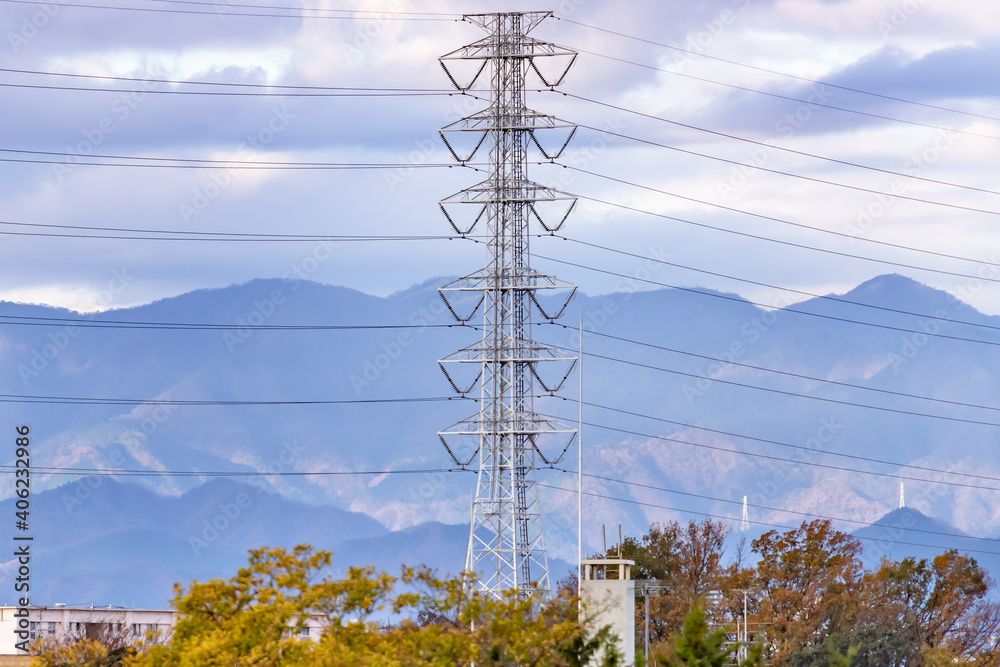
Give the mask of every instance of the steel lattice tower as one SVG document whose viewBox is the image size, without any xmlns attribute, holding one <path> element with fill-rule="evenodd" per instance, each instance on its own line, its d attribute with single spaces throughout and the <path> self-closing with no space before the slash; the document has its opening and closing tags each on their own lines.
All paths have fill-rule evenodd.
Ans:
<svg viewBox="0 0 1000 667">
<path fill-rule="evenodd" d="M 465 568 L 476 575 L 480 586 L 495 595 L 514 588 L 524 595 L 551 590 L 535 473 L 536 458 L 549 465 L 558 461 L 573 441 L 577 431 L 534 413 L 533 401 L 536 383 L 545 393 L 559 390 L 577 359 L 531 340 L 532 310 L 552 321 L 560 316 L 576 287 L 532 270 L 529 260 L 529 224 L 536 223 L 549 233 L 558 230 L 575 204 L 575 198 L 529 181 L 526 173 L 530 150 L 549 160 L 559 157 L 577 127 L 526 108 L 525 81 L 531 72 L 549 89 L 560 84 L 577 53 L 526 36 L 551 12 L 469 14 L 463 18 L 488 32 L 488 37 L 439 58 L 451 82 L 463 92 L 474 86 L 484 72 L 489 73 L 491 102 L 487 108 L 441 129 L 441 137 L 457 161 L 466 163 L 485 147 L 488 151 L 489 178 L 441 202 L 441 207 L 456 232 L 464 236 L 484 223 L 488 262 L 483 269 L 439 289 L 452 314 L 463 323 L 483 309 L 483 336 L 481 341 L 441 360 L 441 367 L 455 391 L 465 394 L 480 386 L 480 412 L 438 434 L 456 464 L 470 465 L 478 453 L 479 465 Z M 544 129 L 562 130 L 566 138 L 555 151 L 547 151 L 535 133 Z M 569 59 L 557 77 L 546 78 L 535 59 L 555 61 Z M 459 383 L 452 363 L 479 373 L 470 383 Z M 569 290 L 564 302 L 540 297 L 540 290 Z M 472 70 L 468 82 L 456 78 L 459 60 Z M 545 208 L 556 208 L 555 225 L 546 220 Z M 473 441 L 468 448 L 455 443 L 464 437 Z M 457 147 L 463 141 L 472 148 L 463 154 Z M 463 461 L 455 453 L 473 452 Z M 553 369 L 551 376 L 541 366 Z"/>
</svg>

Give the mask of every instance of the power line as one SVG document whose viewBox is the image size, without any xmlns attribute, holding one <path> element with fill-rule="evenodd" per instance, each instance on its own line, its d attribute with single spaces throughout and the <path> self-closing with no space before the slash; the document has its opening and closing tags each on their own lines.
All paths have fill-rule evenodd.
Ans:
<svg viewBox="0 0 1000 667">
<path fill-rule="evenodd" d="M 269 406 L 292 405 L 340 405 L 418 403 L 427 403 L 465 400 L 479 402 L 475 398 L 460 396 L 402 398 L 329 400 L 192 400 L 145 398 L 108 398 L 86 397 L 45 396 L 9 394 L 0 394 L 0 403 L 33 403 L 55 405 L 63 404 L 80 405 L 158 405 L 181 406 Z"/>
<path fill-rule="evenodd" d="M 909 398 L 958 406 L 996 411 L 1000 411 L 1000 406 L 994 406 L 982 405 L 912 394 L 840 381 L 832 380 L 735 361 L 724 361 L 716 357 L 690 352 L 594 331 L 587 331 L 588 335 L 594 335 L 610 339 L 710 361 L 760 371 L 821 383 Z M 554 326 L 569 330 L 576 331 L 574 327 L 544 321 L 544 325 Z M 600 356 L 590 352 L 587 356 Z M 612 360 L 630 363 L 619 359 Z"/>
<path fill-rule="evenodd" d="M 173 14 L 202 15 L 215 16 L 222 14 L 230 16 L 273 18 L 318 19 L 341 20 L 375 20 L 370 16 L 351 16 L 306 14 L 280 14 L 256 13 L 232 11 L 233 5 L 214 4 L 218 9 L 211 11 L 203 11 L 179 9 L 166 9 L 150 7 L 109 6 L 103 5 L 70 3 L 60 2 L 59 6 L 69 8 L 81 8 Z M 420 21 L 453 22 L 459 20 L 456 14 L 456 18 L 450 18 L 430 16 L 387 16 L 378 20 L 407 21 Z M 46 3 L 39 0 L 0 0 L 2 2 L 37 5 Z M 306 8 L 297 8 L 302 12 L 329 11 Z M 295 10 L 296 8 L 279 8 L 285 10 Z"/>
<path fill-rule="evenodd" d="M 918 176 L 912 176 L 908 174 L 843 160 L 797 150 L 747 138 L 672 120 L 612 104 L 569 93 L 560 93 L 561 95 L 649 119 L 737 141 L 810 158 L 865 170 L 906 178 L 949 184 Z"/>
<path fill-rule="evenodd" d="M 749 69 L 789 78 L 813 84 L 820 85 L 888 100 L 973 117 L 996 121 L 1000 121 L 1000 118 L 964 111 L 956 109 L 883 94 L 786 73 L 771 69 L 693 51 L 679 47 L 587 24 L 556 15 L 556 19 L 610 34 L 696 56 Z"/>
<path fill-rule="evenodd" d="M 453 235 L 321 235 L 226 232 L 129 228 L 16 222 L 0 220 L 0 235 L 19 236 L 40 236 L 60 238 L 86 238 L 132 240 L 191 240 L 224 241 L 285 242 L 329 242 L 340 243 L 349 242 L 454 240 L 458 238 L 470 238 Z M 47 233 L 6 231 L 2 229 L 4 225 L 8 226 L 65 230 L 73 230 L 115 232 L 115 235 L 68 233 Z M 155 234 L 161 236 L 138 236 Z M 133 236 L 121 236 L 128 233 Z"/>
<path fill-rule="evenodd" d="M 295 477 L 326 476 L 370 476 L 464 472 L 473 472 L 465 468 L 437 468 L 393 470 L 325 471 L 197 471 L 122 469 L 48 466 L 32 465 L 31 470 L 35 474 L 128 477 L 171 477 L 176 478 L 191 477 L 202 478 L 206 477 L 219 478 Z M 0 465 L 0 474 L 16 474 L 17 468 L 13 465 Z"/>
<path fill-rule="evenodd" d="M 93 74 L 83 74 L 4 68 L 0 68 L 0 72 L 86 79 L 179 85 L 188 85 L 251 88 L 264 88 L 282 90 L 348 91 L 361 92 L 385 92 L 440 93 L 456 94 L 454 90 L 442 89 L 432 89 L 397 87 L 341 87 L 275 84 L 263 83 L 259 84 L 234 82 L 217 82 L 194 80 L 180 80 L 113 76 Z"/>
<path fill-rule="evenodd" d="M 98 231 L 109 231 L 130 233 L 165 234 L 178 234 L 194 236 L 243 237 L 317 241 L 315 240 L 343 242 L 349 241 L 412 240 L 450 240 L 458 238 L 469 239 L 482 238 L 476 235 L 466 235 L 460 238 L 457 234 L 445 235 L 378 235 L 374 234 L 354 235 L 322 235 L 252 232 L 233 232 L 162 229 L 109 227 L 81 225 L 69 225 L 45 223 L 31 223 L 0 220 L 0 225 L 4 225 L 39 228 L 47 228 Z"/>
<path fill-rule="evenodd" d="M 219 160 L 216 164 L 196 164 L 192 163 L 172 164 L 123 162 L 119 163 L 105 162 L 87 162 L 83 161 L 12 158 L 0 158 L 0 162 L 27 164 L 47 164 L 62 165 L 67 167 L 88 166 L 142 168 L 197 169 L 263 170 L 270 171 L 325 171 L 348 170 L 414 169 L 426 169 L 455 168 L 455 165 L 430 163 L 415 164 L 403 163 L 328 163 L 324 165 L 315 165 L 288 163 L 261 163 Z M 138 160 L 143 158 L 124 158 Z"/>
<path fill-rule="evenodd" d="M 823 229 L 763 214 L 757 213 L 693 198 L 625 180 L 573 166 L 556 163 L 565 168 L 621 184 L 673 197 L 700 204 L 770 221 L 846 238 L 907 250 L 983 264 L 1000 265 L 942 253 L 917 249 L 892 243 L 854 236 L 846 233 Z M 996 212 L 978 209 L 974 209 L 958 206 L 957 208 L 1000 216 L 1000 212 Z M 924 269 L 937 272 L 948 273 L 940 270 Z M 961 274 L 950 274 L 965 277 L 974 277 Z"/>
<path fill-rule="evenodd" d="M 588 473 L 581 473 L 586 477 L 603 481 L 622 484 L 628 486 L 663 492 L 717 502 L 742 506 L 744 501 L 721 498 L 626 480 Z M 748 507 L 762 510 L 848 523 L 869 527 L 897 528 L 889 525 L 839 517 L 773 507 L 750 503 Z M 927 534 L 989 542 L 1000 543 L 996 538 L 982 537 L 967 535 L 957 535 L 946 532 L 915 528 L 906 528 L 910 531 Z M 555 467 L 551 469 L 568 474 L 579 474 L 575 471 Z"/>
<path fill-rule="evenodd" d="M 35 232 L 20 232 L 0 230 L 0 236 L 42 237 L 47 238 L 95 239 L 108 240 L 159 241 L 237 242 L 329 242 L 342 243 L 347 242 L 400 241 L 453 240 L 458 237 L 408 237 L 350 238 L 324 237 L 324 236 L 293 238 L 265 238 L 201 237 L 178 236 L 174 237 L 110 235 L 94 234 L 66 234 Z"/>
<path fill-rule="evenodd" d="M 754 452 L 749 452 L 701 443 L 697 443 L 670 437 L 656 435 L 584 421 L 584 425 L 605 430 L 664 442 L 668 442 L 703 449 L 728 453 L 740 456 L 762 459 L 811 467 L 872 476 L 973 489 L 984 491 L 1000 491 L 1000 487 L 990 487 L 958 482 L 921 478 L 893 473 L 878 472 L 807 461 L 803 461 Z M 822 452 L 828 454 L 833 452 Z"/>
<path fill-rule="evenodd" d="M 684 200 L 749 216 L 785 223 L 786 221 L 770 216 L 764 215 L 725 205 L 706 201 L 639 184 L 602 174 L 578 167 L 555 162 L 564 168 L 622 184 L 633 186 Z M 1000 212 L 953 204 L 920 200 L 926 203 L 931 203 L 954 209 L 991 215 L 1000 216 Z M 836 234 L 846 236 L 851 236 L 843 233 Z"/>
<path fill-rule="evenodd" d="M 656 435 L 589 422 L 583 422 L 588 426 L 625 434 L 743 456 L 852 473 L 933 484 L 992 491 L 1000 491 L 1000 487 L 982 486 L 960 482 L 913 477 L 896 473 L 887 473 L 794 459 L 694 442 L 671 437 Z M 676 421 L 585 401 L 583 405 L 613 412 L 704 431 L 793 449 L 868 462 L 914 469 L 929 472 L 996 482 L 1000 482 L 998 478 L 968 473 L 961 473 L 908 464 L 894 462 L 830 451 L 817 450 L 806 446 L 743 435 L 701 426 L 686 424 Z M 559 395 L 553 397 L 576 404 L 578 400 Z"/>
<path fill-rule="evenodd" d="M 628 498 L 620 498 L 608 495 L 584 491 L 584 495 L 630 504 L 674 511 L 686 514 L 701 516 L 717 520 L 723 520 L 738 523 L 740 518 L 714 514 L 694 510 L 690 510 L 636 500 Z M 887 540 L 899 545 L 921 547 L 935 549 L 947 548 L 940 545 L 931 545 L 919 543 L 906 542 L 889 537 L 873 537 L 850 535 L 855 539 L 867 541 L 882 542 Z M 786 531 L 795 529 L 795 527 L 765 522 L 758 520 L 750 520 L 749 522 L 757 525 L 780 529 Z M 963 552 L 993 555 L 1000 555 L 1000 552 L 971 549 L 963 549 Z M 561 491 L 566 491 L 561 487 L 549 484 L 539 483 L 540 486 Z"/>
<path fill-rule="evenodd" d="M 0 315 L 0 325 L 93 328 L 122 329 L 138 329 L 208 331 L 229 331 L 247 328 L 245 324 L 226 324 L 103 320 L 79 318 L 58 318 L 26 316 Z M 252 326 L 253 330 L 290 331 L 346 331 L 426 329 L 463 328 L 478 330 L 478 326 L 465 323 L 428 324 L 421 325 L 401 325 L 395 324 L 373 325 L 275 325 L 264 324 Z"/>
<path fill-rule="evenodd" d="M 584 405 L 622 414 L 639 417 L 686 428 L 772 445 L 815 453 L 817 450 L 803 445 L 799 445 L 722 430 L 668 419 L 585 401 Z M 904 463 L 832 451 L 822 451 L 826 455 L 873 463 L 934 473 L 950 475 L 996 482 L 1000 482 L 1000 478 L 991 476 L 965 472 L 957 472 L 909 463 Z M 917 481 L 935 483 L 948 484 L 948 482 L 916 478 L 911 478 Z M 562 396 L 555 396 L 562 400 L 576 403 L 578 400 Z M 790 462 L 800 462 L 793 459 L 778 459 Z M 855 471 L 867 474 L 882 474 L 865 471 Z M 738 453 L 742 453 L 735 450 L 724 450 Z M 988 487 L 972 487 L 976 488 L 990 488 Z"/>
<path fill-rule="evenodd" d="M 434 167 L 456 167 L 450 163 L 425 163 L 413 164 L 406 162 L 385 163 L 365 162 L 344 162 L 275 161 L 261 160 L 218 159 L 172 157 L 99 154 L 83 154 L 71 152 L 0 148 L 0 152 L 73 158 L 72 157 L 92 159 L 109 159 L 164 163 L 183 163 L 179 165 L 170 164 L 166 166 L 185 166 L 189 163 L 198 165 L 205 164 L 215 167 L 227 165 L 273 166 L 280 167 L 297 166 L 328 168 L 403 168 L 427 166 Z M 73 165 L 78 164 L 74 162 L 58 162 Z"/>
<path fill-rule="evenodd" d="M 577 49 L 582 53 L 622 63 L 636 66 L 680 77 L 749 92 L 766 96 L 805 104 L 814 107 L 824 108 L 887 121 L 921 127 L 951 133 L 989 139 L 1000 140 L 1000 136 L 949 128 L 922 122 L 909 120 L 827 104 L 816 100 L 807 100 L 738 85 L 725 83 L 706 78 L 649 65 L 585 50 Z"/>
<path fill-rule="evenodd" d="M 977 276 L 870 257 L 818 247 L 717 226 L 664 214 L 580 194 L 572 194 L 577 198 L 637 213 L 711 230 L 777 244 L 880 264 L 918 270 L 927 272 L 993 282 L 1000 282 L 993 278 Z M 863 237 L 858 237 L 788 221 L 775 220 L 795 226 L 799 226 L 819 232 L 842 236 L 868 243 L 887 246 L 919 253 L 938 256 L 990 266 L 1000 266 L 1000 264 L 986 260 L 979 260 L 896 244 Z"/>
<path fill-rule="evenodd" d="M 123 94 L 142 94 L 247 97 L 285 97 L 354 98 L 402 97 L 437 97 L 458 95 L 459 93 L 446 91 L 430 92 L 368 92 L 364 91 L 311 93 L 299 92 L 248 92 L 189 90 L 128 89 L 114 88 L 99 88 L 75 86 L 60 86 L 37 84 L 23 84 L 0 82 L 0 87 L 13 88 L 69 91 L 80 92 L 97 92 Z M 60 5 L 64 6 L 80 6 L 78 5 Z M 16 0 L 0 0 L 1 1 L 18 1 Z"/>
<path fill-rule="evenodd" d="M 257 9 L 275 9 L 279 10 L 298 9 L 304 11 L 326 12 L 349 15 L 345 18 L 363 19 L 368 20 L 382 18 L 389 16 L 401 17 L 414 16 L 429 16 L 454 20 L 461 20 L 462 14 L 439 12 L 421 12 L 385 10 L 342 9 L 295 7 L 276 5 L 265 5 L 247 4 L 240 2 L 238 7 L 243 7 Z M 197 5 L 228 9 L 235 5 L 195 0 L 150 0 L 148 1 L 174 4 Z"/>
<path fill-rule="evenodd" d="M 996 330 L 1000 330 L 1000 326 L 952 319 L 923 313 L 919 313 L 873 304 L 849 300 L 830 295 L 821 295 L 793 288 L 788 288 L 689 266 L 613 248 L 599 244 L 573 239 L 556 234 L 545 235 L 551 236 L 582 245 L 664 265 L 732 280 L 739 282 L 802 295 L 821 300 L 830 301 L 887 312 L 907 315 L 951 323 Z"/>
<path fill-rule="evenodd" d="M 861 408 L 911 416 L 984 426 L 1000 427 L 1000 423 L 954 417 L 868 404 L 807 394 L 718 378 L 709 378 L 702 375 L 604 355 L 588 351 L 587 356 L 656 371 L 732 386 L 799 398 L 853 407 Z M 546 343 L 550 347 L 565 350 L 570 349 Z M 974 406 L 992 410 L 1000 410 L 1000 408 L 988 408 L 984 406 Z"/>
<path fill-rule="evenodd" d="M 653 146 L 742 167 L 751 167 L 752 169 L 828 185 L 894 198 L 941 206 L 957 207 L 951 204 L 877 190 L 862 187 L 765 167 L 761 165 L 747 165 L 746 163 L 673 146 L 588 125 L 579 124 L 579 126 L 599 133 Z M 997 191 L 969 186 L 912 175 L 904 175 L 906 177 L 962 189 L 996 195 L 1000 195 Z"/>
<path fill-rule="evenodd" d="M 952 276 L 1000 283 L 1000 279 L 930 268 L 921 266 L 817 247 L 726 228 L 650 211 L 576 193 L 560 191 L 560 194 L 617 208 L 707 229 L 803 249 L 881 264 Z M 984 260 L 980 260 L 863 237 L 812 226 L 771 216 L 734 209 L 729 210 L 795 227 L 881 246 L 983 265 L 1000 267 L 1000 263 Z M 591 174 L 597 177 L 671 196 L 683 198 L 683 196 L 609 176 L 588 171 L 556 162 L 561 167 Z M 722 208 L 726 207 L 699 200 L 691 200 L 709 206 Z M 474 171 L 483 172 L 480 168 L 470 165 L 462 165 Z M 554 236 L 554 234 L 541 234 L 537 236 Z"/>
<path fill-rule="evenodd" d="M 619 273 L 577 263 L 545 256 L 536 253 L 534 256 L 541 259 L 618 277 L 709 297 L 721 299 L 764 308 L 771 308 L 772 306 L 742 298 L 700 289 L 683 287 Z M 1000 342 L 988 341 L 925 331 L 909 329 L 882 324 L 789 308 L 785 308 L 780 312 L 789 313 L 870 327 L 926 336 L 994 346 L 1000 346 Z"/>
</svg>

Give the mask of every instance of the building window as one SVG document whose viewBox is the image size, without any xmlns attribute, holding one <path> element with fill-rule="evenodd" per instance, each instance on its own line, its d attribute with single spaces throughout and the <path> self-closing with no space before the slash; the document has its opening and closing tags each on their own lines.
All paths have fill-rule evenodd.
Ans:
<svg viewBox="0 0 1000 667">
<path fill-rule="evenodd" d="M 308 639 L 310 636 L 310 630 L 308 626 L 305 625 L 301 627 L 300 633 L 300 637 L 303 639 Z"/>
<path fill-rule="evenodd" d="M 55 637 L 57 630 L 57 626 L 56 622 L 47 622 L 47 636 L 51 637 Z"/>
</svg>

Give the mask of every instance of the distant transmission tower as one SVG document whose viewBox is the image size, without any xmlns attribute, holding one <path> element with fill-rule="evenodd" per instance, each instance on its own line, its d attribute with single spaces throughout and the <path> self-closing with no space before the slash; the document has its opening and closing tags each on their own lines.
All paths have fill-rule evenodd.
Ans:
<svg viewBox="0 0 1000 667">
<path fill-rule="evenodd" d="M 749 521 L 747 499 L 746 494 L 743 498 L 742 512 L 742 516 L 740 528 L 740 531 L 749 531 Z"/>
<path fill-rule="evenodd" d="M 525 102 L 525 79 L 532 71 L 548 89 L 560 84 L 577 53 L 526 36 L 552 12 L 469 14 L 463 18 L 488 32 L 488 37 L 440 57 L 440 63 L 455 87 L 464 92 L 473 86 L 485 71 L 489 77 L 491 101 L 487 108 L 441 129 L 441 136 L 457 161 L 466 163 L 485 147 L 488 151 L 488 179 L 441 201 L 441 209 L 457 233 L 464 236 L 484 223 L 488 262 L 482 270 L 440 288 L 440 294 L 457 320 L 467 322 L 483 307 L 483 335 L 481 341 L 441 360 L 441 367 L 455 391 L 464 395 L 480 385 L 480 413 L 438 433 L 449 454 L 459 465 L 470 465 L 478 452 L 479 466 L 465 566 L 478 577 L 479 586 L 495 595 L 514 588 L 524 595 L 551 590 L 535 471 L 536 457 L 547 465 L 558 462 L 575 438 L 575 430 L 534 413 L 533 398 L 535 383 L 545 392 L 557 392 L 571 372 L 576 358 L 531 340 L 532 310 L 551 321 L 559 318 L 577 288 L 531 269 L 529 259 L 529 223 L 538 223 L 546 232 L 557 232 L 576 203 L 574 198 L 528 180 L 525 172 L 532 146 L 547 160 L 557 159 L 574 134 L 576 126 L 527 109 Z M 535 132 L 546 129 L 566 136 L 554 150 L 547 150 Z M 538 61 L 559 62 L 557 55 L 569 61 L 552 77 Z M 541 296 L 557 290 L 569 290 L 564 300 Z M 465 79 L 458 71 L 464 66 L 468 71 Z M 467 381 L 459 381 L 464 368 Z"/>
</svg>

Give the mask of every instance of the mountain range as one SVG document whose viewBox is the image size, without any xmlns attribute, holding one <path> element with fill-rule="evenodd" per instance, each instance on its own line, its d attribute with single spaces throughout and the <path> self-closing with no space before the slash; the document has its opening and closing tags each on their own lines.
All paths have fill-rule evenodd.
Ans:
<svg viewBox="0 0 1000 667">
<path fill-rule="evenodd" d="M 335 551 L 339 567 L 364 560 L 391 569 L 408 555 L 449 571 L 461 565 L 474 476 L 458 467 L 438 441 L 437 432 L 478 411 L 478 402 L 456 396 L 435 362 L 479 339 L 479 327 L 456 325 L 436 292 L 442 277 L 385 298 L 301 280 L 265 280 L 191 293 L 133 308 L 86 315 L 40 306 L 0 302 L 0 424 L 31 426 L 33 527 L 49 602 L 130 601 L 129 589 L 119 584 L 149 577 L 150 587 L 130 594 L 142 605 L 165 599 L 173 582 L 234 570 L 250 546 L 305 541 Z M 638 536 L 653 521 L 714 516 L 738 526 L 744 495 L 755 530 L 826 516 L 848 531 L 879 522 L 864 542 L 915 549 L 960 544 L 988 562 L 1000 551 L 985 539 L 1000 532 L 995 496 L 1000 467 L 995 447 L 1000 391 L 1000 317 L 981 314 L 955 297 L 898 275 L 884 275 L 843 294 L 793 301 L 783 308 L 763 308 L 736 295 L 695 288 L 575 296 L 563 324 L 535 324 L 534 339 L 570 350 L 579 349 L 578 323 L 583 335 L 584 549 L 599 549 L 602 524 Z M 539 470 L 548 546 L 560 569 L 576 559 L 576 451 L 573 447 L 559 464 Z M 574 425 L 579 416 L 576 371 L 561 392 L 536 400 L 536 410 Z M 195 553 L 191 541 L 242 493 L 250 502 L 223 532 Z M 902 482 L 909 515 L 940 523 L 924 532 L 892 532 Z M 216 477 L 218 472 L 260 474 L 249 486 Z M 0 476 L 0 496 L 12 503 L 13 475 Z M 96 470 L 130 471 L 90 478 Z"/>
</svg>

